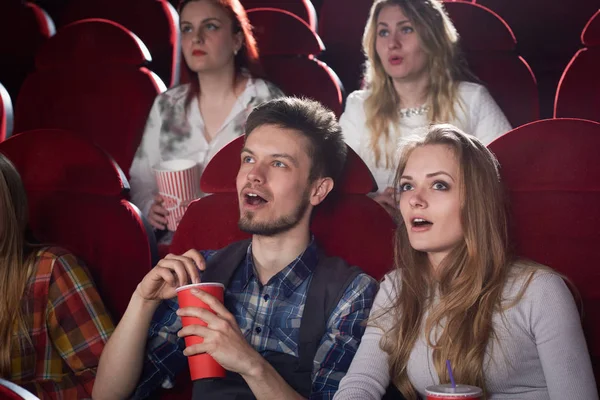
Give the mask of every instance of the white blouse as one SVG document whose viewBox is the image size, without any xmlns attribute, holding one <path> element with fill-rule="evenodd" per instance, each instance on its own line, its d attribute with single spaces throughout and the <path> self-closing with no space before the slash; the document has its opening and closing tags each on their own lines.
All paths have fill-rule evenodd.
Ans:
<svg viewBox="0 0 600 400">
<path fill-rule="evenodd" d="M 467 82 L 460 82 L 458 92 L 460 101 L 455 108 L 456 120 L 447 122 L 456 126 L 467 133 L 477 137 L 486 145 L 511 129 L 510 124 L 485 87 L 478 84 Z M 382 159 L 379 166 L 375 164 L 375 155 L 370 146 L 370 134 L 366 124 L 366 115 L 364 107 L 364 103 L 371 93 L 367 90 L 359 90 L 350 94 L 346 102 L 346 108 L 340 119 L 340 122 L 346 143 L 360 155 L 370 169 L 378 185 L 378 192 L 382 192 L 387 186 L 392 186 L 395 172 L 395 165 L 385 168 L 385 154 L 390 150 L 383 136 L 379 143 Z M 400 118 L 399 125 L 390 129 L 391 141 L 397 147 L 401 138 L 413 135 L 424 135 L 429 122 L 426 113 L 419 115 L 413 115 Z"/>
<path fill-rule="evenodd" d="M 130 170 L 131 199 L 141 210 L 144 216 L 148 216 L 149 211 L 158 190 L 152 167 L 163 161 L 178 159 L 188 159 L 197 161 L 201 171 L 218 151 L 232 140 L 243 134 L 245 121 L 254 107 L 266 101 L 284 95 L 275 85 L 263 80 L 249 78 L 244 92 L 239 97 L 215 136 L 209 143 L 204 136 L 204 122 L 198 106 L 198 97 L 193 98 L 186 111 L 184 102 L 190 89 L 190 83 L 175 87 L 161 94 L 156 98 L 149 115 L 141 143 L 137 151 Z"/>
</svg>

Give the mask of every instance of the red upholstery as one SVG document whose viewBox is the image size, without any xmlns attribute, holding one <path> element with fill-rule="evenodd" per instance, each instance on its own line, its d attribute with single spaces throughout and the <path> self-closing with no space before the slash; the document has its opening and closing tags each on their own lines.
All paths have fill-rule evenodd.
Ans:
<svg viewBox="0 0 600 400">
<path fill-rule="evenodd" d="M 332 110 L 339 117 L 343 111 L 343 87 L 335 72 L 324 63 L 313 58 L 324 48 L 318 36 L 311 30 L 307 24 L 298 17 L 288 12 L 270 8 L 248 10 L 248 16 L 257 34 L 257 41 L 261 54 L 261 61 L 266 74 L 267 78 L 278 86 L 288 95 L 305 96 L 319 101 Z"/>
<path fill-rule="evenodd" d="M 537 120 L 539 116 L 539 102 L 536 79 L 531 69 L 525 60 L 516 53 L 516 39 L 508 24 L 492 11 L 477 4 L 461 1 L 445 2 L 445 7 L 460 36 L 461 47 L 465 54 L 470 68 L 487 87 L 494 98 L 507 117 L 513 128 Z"/>
<path fill-rule="evenodd" d="M 150 69 L 157 73 L 164 82 L 171 87 L 179 82 L 179 75 L 180 53 L 179 49 L 180 33 L 178 23 L 179 19 L 176 11 L 173 6 L 164 0 L 88 0 L 84 1 L 70 1 L 62 13 L 60 25 L 64 26 L 76 21 L 91 18 L 102 18 L 119 23 L 137 35 L 148 47 L 152 56 L 152 61 L 149 65 Z M 107 43 L 118 43 L 112 40 Z"/>
<path fill-rule="evenodd" d="M 280 10 L 276 8 L 258 8 L 256 9 L 248 10 L 248 16 L 253 28 L 254 33 L 260 52 L 261 57 L 276 55 L 303 55 L 307 56 L 311 55 L 318 54 L 324 50 L 324 45 L 319 37 L 304 20 L 288 11 Z M 280 34 L 273 34 L 276 32 Z"/>
<path fill-rule="evenodd" d="M 569 278 L 582 296 L 584 317 L 583 323 L 597 379 L 600 383 L 600 277 L 600 254 L 597 249 L 600 238 L 600 165 L 597 154 L 600 147 L 600 123 L 574 119 L 556 119 L 535 122 L 515 129 L 488 145 L 500 160 L 502 177 L 509 190 L 515 238 L 518 254 L 554 268 Z"/>
<path fill-rule="evenodd" d="M 556 92 L 554 113 L 554 117 L 574 117 L 600 121 L 600 78 L 598 74 L 600 63 L 600 9 L 588 23 L 582 33 L 582 43 L 587 47 L 578 51 L 571 60 L 565 69 L 561 78 Z"/>
<path fill-rule="evenodd" d="M 348 0 L 325 0 L 320 10 L 319 33 L 325 44 L 327 50 L 319 57 L 338 73 L 348 94 L 360 88 L 362 81 L 363 65 L 365 60 L 362 51 L 362 37 L 373 0 L 351 0 L 353 5 L 349 6 Z M 343 10 L 343 17 L 340 11 Z"/>
<path fill-rule="evenodd" d="M 59 128 L 78 132 L 102 147 L 114 158 L 124 171 L 128 172 L 131 162 L 139 144 L 150 108 L 156 96 L 166 89 L 160 79 L 141 65 L 149 54 L 137 37 L 118 24 L 108 21 L 94 19 L 74 23 L 64 28 L 47 42 L 36 59 L 38 70 L 28 77 L 22 88 L 15 107 L 15 132 L 44 128 Z"/>
<path fill-rule="evenodd" d="M 310 28 L 315 31 L 317 30 L 317 14 L 315 8 L 310 0 L 289 0 L 285 1 L 277 0 L 240 0 L 245 9 L 248 10 L 259 8 L 275 8 L 291 12 L 307 23 Z"/>
<path fill-rule="evenodd" d="M 4 140 L 11 135 L 13 127 L 13 111 L 11 99 L 9 94 L 0 82 L 0 142 Z"/>
<path fill-rule="evenodd" d="M 16 99 L 20 88 L 28 73 L 33 70 L 35 53 L 46 40 L 55 33 L 54 24 L 48 15 L 39 7 L 33 4 L 23 4 L 19 1 L 5 1 L 0 1 L 0 81 L 6 88 L 12 98 Z"/>
<path fill-rule="evenodd" d="M 105 304 L 115 319 L 119 318 L 125 310 L 131 295 L 142 278 L 156 261 L 156 244 L 150 227 L 144 222 L 138 209 L 123 198 L 128 185 L 123 173 L 104 151 L 76 134 L 58 130 L 23 132 L 0 143 L 0 151 L 12 161 L 21 175 L 28 195 L 31 227 L 36 238 L 44 243 L 53 243 L 66 247 L 86 261 Z"/>
<path fill-rule="evenodd" d="M 3 379 L 0 379 L 0 398 L 4 400 L 39 400 L 39 398 L 35 396 L 26 390 L 11 382 L 7 381 Z"/>
</svg>

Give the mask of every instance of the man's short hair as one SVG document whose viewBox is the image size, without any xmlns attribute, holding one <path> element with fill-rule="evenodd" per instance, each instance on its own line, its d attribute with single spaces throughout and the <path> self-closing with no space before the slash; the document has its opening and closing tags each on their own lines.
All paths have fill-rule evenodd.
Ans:
<svg viewBox="0 0 600 400">
<path fill-rule="evenodd" d="M 273 125 L 283 128 L 297 131 L 309 140 L 308 154 L 312 162 L 309 178 L 312 183 L 317 178 L 330 177 L 336 182 L 340 177 L 346 160 L 347 148 L 342 135 L 340 126 L 336 120 L 334 113 L 316 101 L 302 98 L 290 97 L 283 97 L 266 102 L 260 105 L 253 110 L 247 119 L 245 127 L 245 140 L 257 128 L 264 125 Z"/>
</svg>

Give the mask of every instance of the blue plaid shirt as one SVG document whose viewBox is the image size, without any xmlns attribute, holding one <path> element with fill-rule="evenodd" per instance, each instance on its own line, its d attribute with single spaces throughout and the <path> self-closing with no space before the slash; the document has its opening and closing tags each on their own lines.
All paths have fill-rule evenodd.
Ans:
<svg viewBox="0 0 600 400">
<path fill-rule="evenodd" d="M 250 244 L 245 259 L 236 270 L 225 293 L 225 305 L 234 316 L 244 336 L 257 352 L 264 356 L 275 352 L 298 356 L 299 330 L 308 288 L 315 268 L 318 262 L 318 251 L 313 239 L 308 247 L 299 257 L 270 279 L 266 285 L 262 285 L 256 276 Z M 332 399 L 340 381 L 346 373 L 355 354 L 365 329 L 363 322 L 368 316 L 379 285 L 374 279 L 363 273 L 357 276 L 348 287 L 327 322 L 327 331 L 316 352 L 313 369 L 311 399 Z M 187 359 L 182 352 L 185 347 L 183 339 L 177 337 L 177 332 L 182 328 L 181 321 L 175 313 L 178 307 L 176 299 L 163 301 L 154 316 L 149 331 L 146 359 L 141 380 L 133 398 L 145 398 L 160 386 L 171 388 L 175 377 L 187 364 Z M 207 261 L 216 251 L 201 251 Z"/>
</svg>

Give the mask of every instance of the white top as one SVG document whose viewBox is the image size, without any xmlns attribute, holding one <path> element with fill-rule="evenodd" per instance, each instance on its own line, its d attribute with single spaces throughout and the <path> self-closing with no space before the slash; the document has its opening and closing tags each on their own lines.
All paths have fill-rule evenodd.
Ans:
<svg viewBox="0 0 600 400">
<path fill-rule="evenodd" d="M 462 107 L 457 104 L 455 108 L 457 119 L 453 121 L 445 121 L 456 126 L 465 132 L 477 137 L 486 145 L 501 135 L 511 130 L 510 124 L 485 87 L 474 83 L 466 82 L 460 82 L 458 92 Z M 348 96 L 344 113 L 340 118 L 340 122 L 346 143 L 363 159 L 371 171 L 377 183 L 379 192 L 384 191 L 386 187 L 392 186 L 395 172 L 395 165 L 385 169 L 385 155 L 389 150 L 386 146 L 386 139 L 382 137 L 379 143 L 383 160 L 380 166 L 376 166 L 374 153 L 370 146 L 370 135 L 366 123 L 366 115 L 364 107 L 364 103 L 370 94 L 369 90 L 358 90 Z M 424 135 L 429 122 L 426 113 L 400 118 L 399 125 L 390 129 L 391 142 L 397 147 L 401 138 L 413 135 Z"/>
<path fill-rule="evenodd" d="M 191 84 L 186 84 L 175 87 L 157 96 L 149 115 L 141 143 L 137 151 L 130 170 L 131 199 L 141 210 L 146 217 L 158 190 L 152 167 L 163 161 L 179 159 L 187 159 L 197 161 L 201 171 L 218 151 L 232 140 L 243 134 L 245 121 L 253 108 L 263 102 L 284 95 L 277 87 L 267 81 L 249 78 L 244 92 L 239 97 L 213 139 L 209 143 L 204 136 L 204 122 L 198 106 L 198 97 L 192 99 L 186 113 L 184 103 Z"/>
<path fill-rule="evenodd" d="M 538 271 L 534 276 L 521 301 L 504 312 L 504 321 L 499 313 L 493 317 L 494 328 L 499 338 L 488 345 L 484 362 L 484 371 L 489 399 L 551 400 L 598 400 L 598 394 L 578 311 L 570 291 L 560 277 L 552 272 Z M 379 346 L 383 331 L 379 328 L 368 326 L 347 374 L 341 381 L 334 400 L 370 400 L 381 399 L 390 382 L 388 356 Z M 439 379 L 433 365 L 432 349 L 428 347 L 423 333 L 416 343 L 408 363 L 408 377 L 418 393 L 424 396 L 427 386 L 439 384 Z M 371 314 L 376 315 L 397 297 L 393 279 L 400 279 L 395 270 L 386 276 L 375 299 Z M 509 301 L 521 290 L 524 279 L 510 279 L 503 292 L 505 301 Z M 387 330 L 392 324 L 392 318 L 383 316 L 380 321 Z"/>
</svg>

